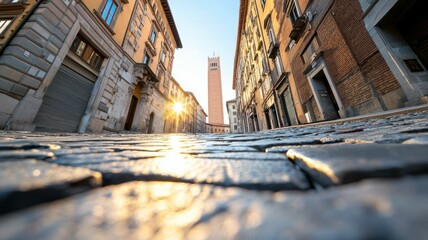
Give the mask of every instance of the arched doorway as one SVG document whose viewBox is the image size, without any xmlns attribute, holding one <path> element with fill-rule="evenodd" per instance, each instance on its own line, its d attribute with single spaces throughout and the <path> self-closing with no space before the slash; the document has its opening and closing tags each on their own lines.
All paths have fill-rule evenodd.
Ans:
<svg viewBox="0 0 428 240">
<path fill-rule="evenodd" d="M 141 97 L 142 85 L 140 84 L 138 84 L 135 89 L 132 96 L 131 95 L 131 100 L 128 112 L 127 118 L 125 124 L 125 130 L 129 130 L 128 131 L 132 129 L 132 125 L 134 121 L 135 114 L 137 107 L 139 101 Z"/>
<path fill-rule="evenodd" d="M 151 112 L 150 117 L 149 124 L 147 132 L 148 134 L 153 133 L 153 129 L 154 117 L 154 112 Z"/>
</svg>

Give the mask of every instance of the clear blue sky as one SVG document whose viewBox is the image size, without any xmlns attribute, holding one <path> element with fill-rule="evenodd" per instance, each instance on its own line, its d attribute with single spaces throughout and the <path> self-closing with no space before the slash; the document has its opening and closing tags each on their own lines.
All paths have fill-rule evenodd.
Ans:
<svg viewBox="0 0 428 240">
<path fill-rule="evenodd" d="M 233 64 L 236 45 L 237 25 L 239 14 L 239 0 L 169 0 L 170 7 L 184 47 L 176 50 L 172 74 L 185 91 L 189 91 L 193 92 L 199 102 L 208 114 L 207 64 L 208 56 L 213 56 L 213 53 L 221 58 L 221 69 L 223 97 L 223 102 L 225 118 L 225 122 L 228 123 L 227 111 L 225 105 L 225 101 L 235 98 L 235 93 L 232 89 Z"/>
</svg>

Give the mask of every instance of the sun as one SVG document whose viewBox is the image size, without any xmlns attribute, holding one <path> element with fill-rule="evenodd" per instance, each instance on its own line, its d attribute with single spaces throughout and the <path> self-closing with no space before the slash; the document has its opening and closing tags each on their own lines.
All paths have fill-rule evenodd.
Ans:
<svg viewBox="0 0 428 240">
<path fill-rule="evenodd" d="M 175 102 L 173 106 L 173 111 L 178 114 L 179 113 L 183 112 L 184 109 L 184 105 L 183 104 L 179 102 Z"/>
</svg>

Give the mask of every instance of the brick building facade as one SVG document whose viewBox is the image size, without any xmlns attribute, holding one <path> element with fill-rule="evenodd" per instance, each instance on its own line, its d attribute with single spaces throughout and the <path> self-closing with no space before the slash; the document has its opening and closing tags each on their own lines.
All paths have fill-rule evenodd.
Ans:
<svg viewBox="0 0 428 240">
<path fill-rule="evenodd" d="M 274 1 L 242 0 L 241 5 L 235 61 L 234 87 L 237 91 L 237 101 L 241 119 L 240 123 L 245 131 L 255 131 L 311 122 L 329 120 L 354 116 L 399 108 L 412 104 L 410 100 L 419 93 L 410 93 L 399 79 L 376 42 L 367 30 L 367 17 L 358 1 L 334 0 L 290 0 Z M 241 40 L 249 35 L 254 42 Z M 249 54 L 256 57 L 248 58 Z"/>
<path fill-rule="evenodd" d="M 306 22 L 301 33 L 301 38 L 297 41 L 289 38 L 293 28 L 284 29 L 281 43 L 289 43 L 284 46 L 284 57 L 291 59 L 290 77 L 296 84 L 300 98 L 299 121 L 306 122 L 328 120 L 353 116 L 397 108 L 404 106 L 403 93 L 397 81 L 380 54 L 365 28 L 362 20 L 363 14 L 358 2 L 338 1 L 314 1 L 306 6 L 296 1 L 292 7 L 297 7 L 297 2 L 302 10 L 301 19 Z M 282 12 L 285 16 L 288 12 Z"/>
</svg>

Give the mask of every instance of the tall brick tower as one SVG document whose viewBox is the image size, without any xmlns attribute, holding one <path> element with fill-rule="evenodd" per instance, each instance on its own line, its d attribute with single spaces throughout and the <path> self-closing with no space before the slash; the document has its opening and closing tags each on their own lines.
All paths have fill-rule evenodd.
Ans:
<svg viewBox="0 0 428 240">
<path fill-rule="evenodd" d="M 222 89 L 221 82 L 220 58 L 221 57 L 209 57 L 208 60 L 208 116 L 210 124 L 224 124 L 223 109 Z"/>
</svg>

